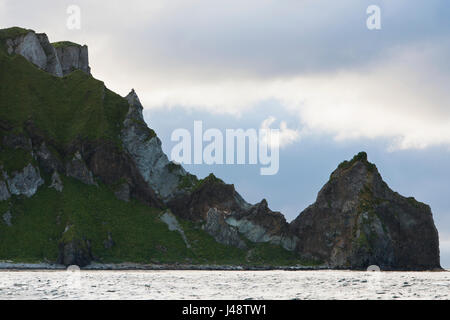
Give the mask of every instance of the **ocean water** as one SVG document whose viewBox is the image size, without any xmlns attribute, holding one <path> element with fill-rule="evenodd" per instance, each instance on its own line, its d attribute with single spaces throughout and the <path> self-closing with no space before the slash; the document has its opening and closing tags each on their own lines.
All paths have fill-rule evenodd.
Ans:
<svg viewBox="0 0 450 320">
<path fill-rule="evenodd" d="M 450 272 L 366 272 L 344 271 L 80 271 L 0 271 L 0 299 L 450 299 Z"/>
</svg>

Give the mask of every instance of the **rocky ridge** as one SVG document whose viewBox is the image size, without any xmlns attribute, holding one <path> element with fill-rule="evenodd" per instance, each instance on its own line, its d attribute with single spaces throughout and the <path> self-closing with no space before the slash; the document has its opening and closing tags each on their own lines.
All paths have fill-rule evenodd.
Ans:
<svg viewBox="0 0 450 320">
<path fill-rule="evenodd" d="M 125 202 L 137 200 L 153 208 L 168 209 L 160 218 L 171 230 L 179 233 L 188 249 L 191 245 L 178 219 L 200 224 L 202 229 L 219 243 L 244 250 L 257 243 L 279 246 L 298 255 L 299 261 L 316 261 L 327 267 L 364 269 L 371 264 L 377 264 L 386 269 L 428 269 L 439 268 L 439 249 L 437 233 L 429 207 L 410 198 L 405 198 L 392 191 L 383 181 L 375 166 L 367 161 L 367 154 L 361 153 L 349 162 L 344 162 L 332 174 L 330 180 L 320 191 L 316 201 L 289 224 L 281 213 L 270 210 L 265 199 L 254 205 L 249 204 L 236 192 L 235 188 L 212 175 L 200 180 L 187 172 L 179 165 L 168 160 L 161 147 L 161 141 L 144 120 L 142 112 L 143 108 L 135 91 L 131 91 L 125 98 L 128 111 L 124 113 L 117 142 L 100 139 L 78 138 L 65 145 L 58 144 L 31 121 L 24 122 L 24 133 L 15 133 L 6 121 L 3 125 L 2 149 L 25 153 L 27 161 L 14 171 L 1 167 L 0 188 L 0 201 L 5 201 L 14 196 L 32 197 L 45 182 L 41 174 L 51 176 L 49 186 L 62 194 L 65 189 L 61 176 L 71 177 L 84 184 L 99 188 L 102 183 L 112 188 L 116 197 Z M 13 31 L 14 37 L 2 37 L 8 55 L 20 54 L 37 67 L 57 77 L 65 76 L 78 69 L 90 75 L 86 47 L 68 42 L 50 44 L 46 35 L 21 29 Z M 57 262 L 65 265 L 76 264 L 83 266 L 97 260 L 94 251 L 95 244 L 87 236 L 76 234 L 76 227 L 68 224 L 60 237 Z M 104 239 L 105 248 L 111 250 L 115 247 L 114 234 L 108 232 Z M 8 209 L 3 216 L 11 225 L 11 213 Z"/>
</svg>

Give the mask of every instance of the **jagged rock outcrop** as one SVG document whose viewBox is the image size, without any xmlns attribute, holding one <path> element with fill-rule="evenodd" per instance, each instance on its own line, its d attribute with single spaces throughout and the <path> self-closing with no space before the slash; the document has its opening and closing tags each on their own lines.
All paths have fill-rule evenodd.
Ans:
<svg viewBox="0 0 450 320">
<path fill-rule="evenodd" d="M 203 227 L 206 232 L 212 236 L 218 242 L 223 244 L 232 246 L 237 247 L 241 249 L 245 249 L 248 247 L 242 239 L 236 227 L 230 225 L 225 221 L 225 217 L 227 216 L 225 212 L 221 212 L 215 208 L 212 208 L 208 210 L 206 217 L 206 222 Z"/>
<path fill-rule="evenodd" d="M 75 43 L 69 42 L 61 42 L 53 44 L 56 48 L 56 52 L 61 66 L 62 72 L 64 76 L 76 70 L 80 70 L 90 75 L 89 59 L 88 54 L 88 47 L 85 45 L 80 45 Z"/>
<path fill-rule="evenodd" d="M 44 184 L 44 180 L 41 178 L 39 168 L 35 167 L 30 163 L 20 171 L 11 173 L 11 177 L 5 172 L 3 172 L 3 178 L 7 181 L 9 192 L 13 195 L 25 195 L 26 197 L 30 197 L 34 195 L 37 191 L 38 187 Z"/>
<path fill-rule="evenodd" d="M 274 212 L 269 209 L 267 201 L 264 198 L 261 202 L 254 205 L 247 211 L 236 212 L 236 213 L 226 218 L 226 223 L 236 228 L 243 235 L 252 242 L 267 242 L 279 245 L 288 250 L 294 250 L 297 242 L 297 238 L 289 233 L 289 226 L 284 217 L 280 212 Z"/>
<path fill-rule="evenodd" d="M 87 46 L 65 41 L 51 44 L 46 34 L 42 33 L 35 33 L 34 31 L 17 28 L 18 32 L 10 38 L 5 39 L 6 48 L 7 54 L 19 54 L 41 69 L 58 77 L 64 76 L 76 70 L 81 70 L 90 75 L 90 71 Z"/>
<path fill-rule="evenodd" d="M 84 160 L 78 150 L 74 155 L 72 159 L 66 164 L 66 175 L 74 178 L 81 181 L 86 184 L 91 185 L 98 185 L 95 181 L 92 173 L 87 167 Z"/>
<path fill-rule="evenodd" d="M 37 34 L 33 31 L 29 30 L 26 34 L 22 34 L 17 37 L 6 40 L 7 52 L 10 54 L 16 53 L 21 55 L 41 69 L 46 71 L 56 76 L 61 77 L 63 76 L 62 68 L 55 49 L 50 43 L 46 35 L 44 34 Z"/>
<path fill-rule="evenodd" d="M 289 226 L 284 217 L 281 213 L 271 211 L 268 207 L 266 199 L 255 205 L 248 204 L 235 190 L 234 186 L 226 184 L 212 174 L 200 181 L 186 194 L 171 200 L 168 205 L 175 214 L 189 220 L 206 222 L 204 229 L 219 242 L 244 248 L 243 242 L 239 241 L 241 236 L 255 243 L 266 242 L 279 245 L 288 250 L 294 250 L 297 241 L 296 238 L 289 233 Z"/>
<path fill-rule="evenodd" d="M 38 148 L 35 148 L 35 154 L 40 166 L 46 173 L 51 174 L 55 172 L 64 172 L 65 170 L 63 165 L 56 152 L 51 152 L 46 143 L 42 138 L 39 139 L 40 145 Z M 34 145 L 39 145 L 37 141 Z"/>
<path fill-rule="evenodd" d="M 376 167 L 367 161 L 366 153 L 360 153 L 349 162 L 344 162 L 332 173 L 329 181 L 318 194 L 316 202 L 301 213 L 291 224 L 291 232 L 299 238 L 297 249 L 304 257 L 320 259 L 332 268 L 347 268 L 364 269 L 371 265 L 376 265 L 385 270 L 394 269 L 411 270 L 440 268 L 438 235 L 429 206 L 421 203 L 412 198 L 406 198 L 391 190 L 382 179 Z"/>
<path fill-rule="evenodd" d="M 147 125 L 144 120 L 142 113 L 143 108 L 136 93 L 133 89 L 126 97 L 130 106 L 129 111 L 124 122 L 124 126 L 121 136 L 122 141 L 126 149 L 136 164 L 139 171 L 144 179 L 148 184 L 161 198 L 166 203 L 177 194 L 184 192 L 179 186 L 183 179 L 188 178 L 188 174 L 181 166 L 169 161 L 167 156 L 163 151 L 161 147 L 161 142 L 154 132 Z"/>
<path fill-rule="evenodd" d="M 92 143 L 84 143 L 81 147 L 84 153 L 83 157 L 86 159 L 87 166 L 94 176 L 104 183 L 113 187 L 116 197 L 122 200 L 126 201 L 132 198 L 136 199 L 153 207 L 160 208 L 164 205 L 153 189 L 147 184 L 137 167 L 131 156 L 126 152 L 120 150 L 112 143 L 104 141 L 97 141 Z"/>
</svg>

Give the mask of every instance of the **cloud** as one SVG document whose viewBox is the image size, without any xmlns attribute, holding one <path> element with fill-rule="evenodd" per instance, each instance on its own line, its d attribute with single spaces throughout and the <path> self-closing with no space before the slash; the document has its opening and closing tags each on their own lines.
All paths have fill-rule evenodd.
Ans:
<svg viewBox="0 0 450 320">
<path fill-rule="evenodd" d="M 414 1 L 377 1 L 381 8 L 382 30 L 374 32 L 366 29 L 366 7 L 374 3 L 368 0 L 343 0 L 338 2 L 322 0 L 284 1 L 261 0 L 212 2 L 204 0 L 186 1 L 151 1 L 137 0 L 131 5 L 118 1 L 77 1 L 82 11 L 82 29 L 78 33 L 65 29 L 66 9 L 73 1 L 42 1 L 4 0 L 1 5 L 4 26 L 20 25 L 48 33 L 51 40 L 68 40 L 89 44 L 91 66 L 94 76 L 105 81 L 107 86 L 123 95 L 133 87 L 138 91 L 145 108 L 170 108 L 179 107 L 216 114 L 231 114 L 239 117 L 250 111 L 258 112 L 257 107 L 264 101 L 275 101 L 278 107 L 271 112 L 276 119 L 288 112 L 296 118 L 300 126 L 311 134 L 330 134 L 338 141 L 363 138 L 391 140 L 391 150 L 450 145 L 450 94 L 446 91 L 450 73 L 449 15 L 450 7 L 446 0 Z"/>
<path fill-rule="evenodd" d="M 444 42 L 438 46 L 425 43 L 392 50 L 390 57 L 385 60 L 366 67 L 362 70 L 345 70 L 337 72 L 300 75 L 294 77 L 238 79 L 231 81 L 201 82 L 172 84 L 168 87 L 159 87 L 141 96 L 145 106 L 152 108 L 180 106 L 215 114 L 233 114 L 239 117 L 243 111 L 254 110 L 261 101 L 276 100 L 279 108 L 273 111 L 275 117 L 280 113 L 288 112 L 296 116 L 302 127 L 310 133 L 330 134 L 338 141 L 363 138 L 375 139 L 380 138 L 391 140 L 391 150 L 415 148 L 419 149 L 438 145 L 450 145 L 450 95 L 445 85 L 450 82 L 450 73 L 443 72 L 446 66 L 445 58 L 450 52 Z"/>
</svg>

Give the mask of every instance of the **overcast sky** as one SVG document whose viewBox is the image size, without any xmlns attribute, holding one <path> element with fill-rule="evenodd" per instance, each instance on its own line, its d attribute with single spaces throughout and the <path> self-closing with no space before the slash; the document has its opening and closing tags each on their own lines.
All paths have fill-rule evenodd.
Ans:
<svg viewBox="0 0 450 320">
<path fill-rule="evenodd" d="M 283 123 L 285 137 L 280 156 L 280 172 L 277 176 L 261 177 L 256 166 L 188 166 L 189 170 L 202 176 L 212 171 L 229 183 L 234 183 L 239 192 L 251 203 L 267 198 L 272 209 L 282 211 L 289 221 L 315 199 L 316 194 L 338 163 L 365 149 L 392 188 L 407 196 L 412 196 L 431 205 L 440 234 L 442 263 L 450 268 L 450 164 L 450 5 L 448 1 L 374 0 L 285 0 L 281 1 L 257 0 L 238 1 L 182 0 L 76 1 L 47 1 L 0 0 L 0 27 L 20 26 L 47 33 L 51 41 L 68 40 L 89 45 L 92 74 L 119 94 L 125 95 L 134 87 L 144 104 L 146 121 L 160 134 L 165 152 L 171 149 L 170 133 L 178 127 L 192 129 L 194 120 L 203 120 L 206 127 L 219 128 L 259 128 L 264 120 L 271 119 L 273 128 Z M 381 7 L 381 30 L 368 30 L 366 8 L 373 4 Z M 68 5 L 78 5 L 81 10 L 81 30 L 69 30 L 66 25 Z"/>
</svg>

